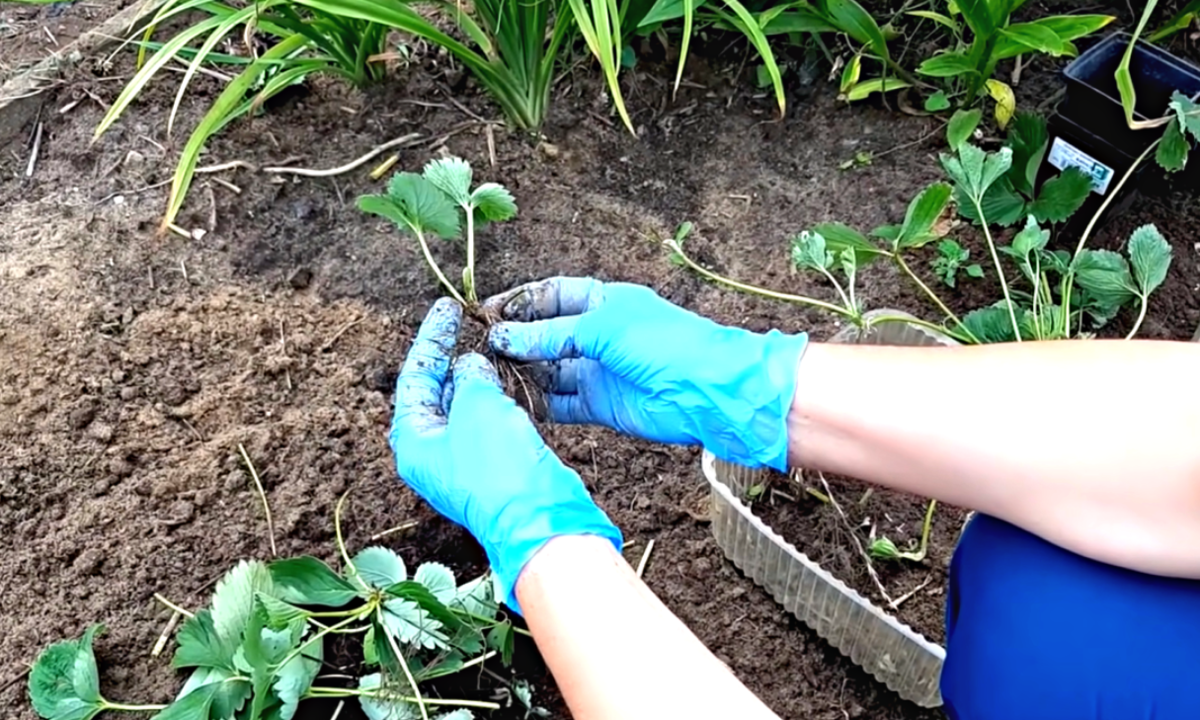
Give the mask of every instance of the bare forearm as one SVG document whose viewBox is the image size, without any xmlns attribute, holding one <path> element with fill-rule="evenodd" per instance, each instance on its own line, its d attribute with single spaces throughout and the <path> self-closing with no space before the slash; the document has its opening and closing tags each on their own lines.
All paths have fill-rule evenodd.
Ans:
<svg viewBox="0 0 1200 720">
<path fill-rule="evenodd" d="M 743 686 L 653 594 L 606 540 L 583 536 L 562 536 L 551 541 L 528 563 L 517 584 L 517 595 L 532 634 L 576 720 L 659 720 L 665 717 L 735 717 L 748 720 L 779 720 L 768 708 Z"/>
<path fill-rule="evenodd" d="M 992 514 L 1088 557 L 1157 574 L 1200 577 L 1200 384 L 1194 380 L 1200 364 L 1200 345 L 1147 341 L 1133 342 L 1092 340 L 994 345 L 958 348 L 910 348 L 812 344 L 799 364 L 797 395 L 788 419 L 792 464 L 855 477 Z"/>
</svg>

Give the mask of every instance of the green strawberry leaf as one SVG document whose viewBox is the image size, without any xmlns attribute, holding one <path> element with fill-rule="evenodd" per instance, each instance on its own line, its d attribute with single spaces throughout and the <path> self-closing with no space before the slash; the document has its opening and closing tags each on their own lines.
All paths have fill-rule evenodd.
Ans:
<svg viewBox="0 0 1200 720">
<path fill-rule="evenodd" d="M 804 231 L 792 239 L 792 261 L 798 268 L 820 271 L 829 269 L 833 263 L 833 254 L 827 251 L 825 239 L 820 233 Z"/>
<path fill-rule="evenodd" d="M 236 646 L 241 642 L 243 633 L 254 610 L 256 593 L 275 594 L 274 584 L 266 564 L 256 560 L 250 561 L 242 560 L 218 582 L 211 601 L 211 609 L 212 621 L 217 634 L 223 642 Z"/>
<path fill-rule="evenodd" d="M 1169 123 L 1156 150 L 1156 160 L 1161 167 L 1170 172 L 1177 172 L 1185 168 L 1190 149 L 1190 145 L 1179 124 L 1173 121 Z"/>
<path fill-rule="evenodd" d="M 463 159 L 456 157 L 447 157 L 433 160 L 426 164 L 423 171 L 424 177 L 436 187 L 444 193 L 456 204 L 464 206 L 470 202 L 470 188 L 473 177 L 472 167 Z"/>
<path fill-rule="evenodd" d="M 372 546 L 361 551 L 353 558 L 352 563 L 359 577 L 371 586 L 377 589 L 385 589 L 397 583 L 407 580 L 407 569 L 402 559 L 392 550 L 378 546 Z"/>
<path fill-rule="evenodd" d="M 447 605 L 456 597 L 457 584 L 453 572 L 443 564 L 428 562 L 419 566 L 413 575 L 413 581 L 422 585 L 443 605 Z"/>
<path fill-rule="evenodd" d="M 483 183 L 472 192 L 470 198 L 470 204 L 475 208 L 475 212 L 485 220 L 491 222 L 505 221 L 515 216 L 517 212 L 517 208 L 514 198 L 507 189 L 497 183 Z"/>
<path fill-rule="evenodd" d="M 239 643 L 222 637 L 217 633 L 211 611 L 206 608 L 200 610 L 183 624 L 177 636 L 177 649 L 172 660 L 172 667 L 177 669 L 191 667 L 233 669 L 233 656 Z"/>
<path fill-rule="evenodd" d="M 1088 175 L 1076 167 L 1069 167 L 1059 175 L 1047 181 L 1042 187 L 1036 198 L 1029 206 L 1028 211 L 1041 222 L 1055 223 L 1065 221 L 1081 207 L 1092 190 L 1092 181 Z"/>
<path fill-rule="evenodd" d="M 357 595 L 356 588 L 323 562 L 311 556 L 301 556 L 271 563 L 269 567 L 272 578 L 279 589 L 279 597 L 290 603 L 331 607 L 341 607 L 352 601 Z"/>
<path fill-rule="evenodd" d="M 1149 224 L 1137 228 L 1131 236 L 1128 246 L 1128 252 L 1134 276 L 1143 298 L 1147 297 L 1165 281 L 1172 257 L 1172 249 L 1155 225 Z"/>
<path fill-rule="evenodd" d="M 60 641 L 49 646 L 40 653 L 30 672 L 28 687 L 33 707 L 39 716 L 48 720 L 88 720 L 106 708 L 107 703 L 100 694 L 98 671 L 93 649 L 94 636 L 104 630 L 104 625 L 92 625 L 76 640 Z"/>
</svg>

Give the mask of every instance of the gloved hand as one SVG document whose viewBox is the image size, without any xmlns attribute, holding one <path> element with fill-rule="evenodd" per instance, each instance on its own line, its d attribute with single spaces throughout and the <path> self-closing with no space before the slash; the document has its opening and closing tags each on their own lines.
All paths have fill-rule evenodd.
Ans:
<svg viewBox="0 0 1200 720">
<path fill-rule="evenodd" d="M 437 511 L 470 531 L 485 549 L 506 603 L 519 614 L 521 610 L 513 591 L 520 572 L 542 545 L 557 535 L 595 534 L 609 539 L 620 552 L 623 536 L 592 500 L 578 475 L 549 450 L 523 410 L 503 392 L 495 369 L 481 354 L 464 354 L 451 365 L 461 321 L 461 306 L 446 297 L 435 304 L 423 322 L 397 378 L 393 421 L 389 437 L 399 476 Z"/>
<path fill-rule="evenodd" d="M 767 466 L 786 473 L 788 462 L 787 415 L 793 399 L 797 364 L 807 344 L 807 334 L 787 335 L 774 330 L 764 334 L 720 325 L 668 302 L 647 287 L 623 283 L 602 283 L 590 278 L 559 278 L 527 284 L 488 299 L 484 307 L 510 321 L 494 324 L 488 341 L 496 352 L 519 360 L 539 362 L 548 395 L 549 414 L 556 423 L 597 423 L 640 438 L 672 444 L 701 445 L 723 460 L 751 467 Z"/>
</svg>

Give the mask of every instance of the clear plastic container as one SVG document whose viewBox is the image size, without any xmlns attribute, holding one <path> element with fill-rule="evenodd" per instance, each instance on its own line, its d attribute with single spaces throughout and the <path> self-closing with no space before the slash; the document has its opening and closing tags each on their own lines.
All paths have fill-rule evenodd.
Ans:
<svg viewBox="0 0 1200 720">
<path fill-rule="evenodd" d="M 939 683 L 945 650 L 887 613 L 820 567 L 758 518 L 740 500 L 751 486 L 763 482 L 770 471 L 753 470 L 721 461 L 706 451 L 702 459 L 702 470 L 711 487 L 713 511 L 712 531 L 719 546 L 734 564 L 775 598 L 779 603 L 853 661 L 900 696 L 925 708 L 942 705 Z M 832 342 L 890 345 L 955 345 L 953 338 L 911 324 L 891 322 L 870 326 L 865 332 L 849 326 L 833 338 Z M 898 311 L 880 310 L 866 314 L 868 318 L 882 316 L 912 317 Z"/>
</svg>

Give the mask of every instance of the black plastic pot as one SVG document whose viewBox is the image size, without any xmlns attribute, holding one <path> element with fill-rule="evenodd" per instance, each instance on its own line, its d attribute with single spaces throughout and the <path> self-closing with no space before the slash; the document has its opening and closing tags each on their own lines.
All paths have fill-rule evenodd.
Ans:
<svg viewBox="0 0 1200 720">
<path fill-rule="evenodd" d="M 1163 133 L 1163 129 L 1132 130 L 1128 127 L 1114 75 L 1132 38 L 1128 33 L 1114 33 L 1080 55 L 1065 68 L 1066 95 L 1049 121 L 1050 145 L 1038 179 L 1051 176 L 1074 164 L 1093 176 L 1095 188 L 1087 203 L 1072 218 L 1071 225 L 1086 224 L 1140 154 Z M 1130 68 L 1137 99 L 1134 115 L 1136 120 L 1150 120 L 1167 114 L 1172 93 L 1178 91 L 1194 99 L 1200 98 L 1200 68 L 1158 47 L 1139 41 L 1134 48 Z M 1193 152 L 1185 171 L 1168 175 L 1159 168 L 1152 156 L 1142 163 L 1118 196 L 1114 198 L 1105 215 L 1110 217 L 1123 211 L 1138 193 L 1157 194 L 1174 187 L 1200 187 L 1200 153 Z"/>
</svg>

